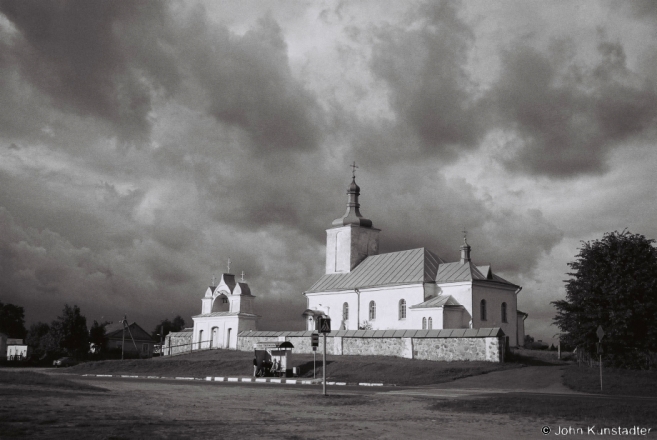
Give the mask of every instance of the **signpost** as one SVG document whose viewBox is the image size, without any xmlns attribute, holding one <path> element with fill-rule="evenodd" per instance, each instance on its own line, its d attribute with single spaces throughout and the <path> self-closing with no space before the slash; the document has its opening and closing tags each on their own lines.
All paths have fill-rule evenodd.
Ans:
<svg viewBox="0 0 657 440">
<path fill-rule="evenodd" d="M 315 333 L 314 332 L 311 336 L 311 343 L 314 357 L 313 366 L 313 377 L 315 380 L 316 376 L 316 351 L 319 344 L 319 334 Z"/>
<path fill-rule="evenodd" d="M 326 397 L 327 394 L 326 389 L 326 334 L 331 332 L 331 322 L 329 316 L 323 316 L 319 318 L 318 322 L 319 326 L 319 330 L 323 335 L 323 393 Z"/>
<path fill-rule="evenodd" d="M 601 393 L 603 388 L 602 381 L 602 361 L 601 356 L 603 351 L 601 342 L 603 337 L 604 337 L 605 333 L 600 324 L 597 329 L 596 333 L 599 339 L 599 341 L 597 345 L 597 350 L 599 355 L 600 375 L 600 381 Z"/>
</svg>

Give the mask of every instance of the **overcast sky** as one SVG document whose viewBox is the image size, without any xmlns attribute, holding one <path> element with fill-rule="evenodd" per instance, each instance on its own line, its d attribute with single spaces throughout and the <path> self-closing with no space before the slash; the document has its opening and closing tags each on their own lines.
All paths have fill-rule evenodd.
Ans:
<svg viewBox="0 0 657 440">
<path fill-rule="evenodd" d="M 491 264 L 494 271 L 522 287 L 517 306 L 529 314 L 525 332 L 547 341 L 559 330 L 551 324 L 555 311 L 550 302 L 564 297 L 564 282 L 581 241 L 600 238 L 606 232 L 623 229 L 657 238 L 655 195 L 657 104 L 657 2 L 555 1 L 468 1 L 464 2 L 332 1 L 117 2 L 0 0 L 0 301 L 24 306 L 28 323 L 54 320 L 66 303 L 79 305 L 87 319 L 118 321 L 124 313 L 150 331 L 158 321 L 180 314 L 190 326 L 213 275 L 224 273 L 229 256 L 231 272 L 244 275 L 256 297 L 261 329 L 301 329 L 305 299 L 301 293 L 324 273 L 325 229 L 344 213 L 352 161 L 357 161 L 362 213 L 381 229 L 381 253 L 427 246 L 447 261 L 456 261 L 465 227 L 475 264 Z"/>
</svg>

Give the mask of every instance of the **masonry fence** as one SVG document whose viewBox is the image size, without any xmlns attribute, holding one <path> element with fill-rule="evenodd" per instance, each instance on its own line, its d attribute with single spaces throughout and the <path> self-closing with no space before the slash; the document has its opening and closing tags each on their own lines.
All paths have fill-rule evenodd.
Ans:
<svg viewBox="0 0 657 440">
<path fill-rule="evenodd" d="M 335 331 L 327 334 L 327 354 L 336 355 L 373 355 L 392 356 L 415 359 L 442 361 L 477 361 L 504 362 L 505 342 L 504 333 L 498 328 L 484 328 L 480 329 L 407 330 L 350 330 Z M 239 333 L 237 349 L 243 351 L 251 351 L 257 342 L 279 342 L 288 341 L 294 345 L 294 353 L 312 353 L 311 336 L 313 331 L 244 331 Z M 322 351 L 322 340 L 317 351 Z"/>
</svg>

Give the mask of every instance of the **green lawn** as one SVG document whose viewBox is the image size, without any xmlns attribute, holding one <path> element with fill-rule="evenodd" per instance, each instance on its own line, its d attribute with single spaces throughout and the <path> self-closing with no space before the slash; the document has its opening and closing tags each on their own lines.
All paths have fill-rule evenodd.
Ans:
<svg viewBox="0 0 657 440">
<path fill-rule="evenodd" d="M 374 382 L 401 385 L 420 385 L 447 382 L 460 378 L 502 370 L 523 367 L 516 363 L 501 364 L 486 362 L 441 362 L 414 360 L 381 356 L 327 356 L 327 378 L 332 381 L 357 382 Z M 248 376 L 252 374 L 253 353 L 230 350 L 209 350 L 188 355 L 140 360 L 120 360 L 89 362 L 65 369 L 62 371 L 80 374 L 124 374 L 203 377 L 210 376 Z M 313 378 L 313 356 L 306 354 L 292 354 L 291 365 L 300 368 L 301 377 Z M 321 355 L 317 355 L 316 377 L 322 377 Z"/>
<path fill-rule="evenodd" d="M 634 424 L 652 428 L 657 432 L 657 400 L 638 400 L 611 398 L 603 398 L 587 399 L 575 396 L 567 396 L 507 394 L 468 400 L 445 400 L 432 405 L 432 409 L 439 411 L 448 411 L 469 412 L 483 414 L 505 414 L 512 416 L 528 417 L 548 425 L 558 420 L 565 420 L 581 422 L 583 427 L 589 425 L 630 427 Z"/>
<path fill-rule="evenodd" d="M 602 393 L 600 389 L 600 371 L 598 367 L 591 368 L 584 366 L 571 365 L 564 371 L 564 384 L 574 390 L 589 393 L 616 395 L 639 396 L 653 397 L 657 396 L 657 370 L 633 370 L 613 369 L 603 368 L 602 376 L 603 388 Z"/>
</svg>

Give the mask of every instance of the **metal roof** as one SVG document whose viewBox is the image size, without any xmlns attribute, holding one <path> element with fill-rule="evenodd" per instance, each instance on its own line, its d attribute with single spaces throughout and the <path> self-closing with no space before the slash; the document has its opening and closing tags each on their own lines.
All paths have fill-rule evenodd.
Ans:
<svg viewBox="0 0 657 440">
<path fill-rule="evenodd" d="M 382 254 L 368 257 L 349 273 L 339 274 L 326 274 L 310 287 L 307 292 L 314 292 L 344 290 L 352 290 L 356 288 L 361 288 L 385 285 L 420 283 L 434 281 L 439 266 L 444 262 L 439 256 L 425 248 L 420 248 L 411 250 Z"/>
<path fill-rule="evenodd" d="M 192 316 L 192 318 L 207 317 L 229 316 L 250 316 L 257 317 L 258 315 L 250 313 L 236 312 L 230 312 L 224 311 L 222 312 L 215 312 L 203 314 Z"/>
<path fill-rule="evenodd" d="M 465 329 L 445 329 L 423 330 L 373 330 L 369 331 L 357 330 L 346 330 L 332 331 L 326 335 L 330 337 L 383 338 L 397 337 L 430 338 L 470 338 L 474 337 L 478 338 L 496 336 L 504 336 L 504 332 L 498 327 L 493 328 Z M 256 331 L 246 330 L 238 333 L 238 337 L 309 337 L 314 331 Z"/>
<path fill-rule="evenodd" d="M 422 308 L 434 308 L 441 307 L 445 305 L 461 305 L 450 295 L 440 295 L 430 299 L 424 302 L 410 307 L 411 309 Z"/>
<path fill-rule="evenodd" d="M 486 276 L 482 274 L 479 270 L 473 263 L 468 261 L 469 262 L 463 263 L 457 262 L 441 264 L 435 280 L 439 283 L 444 282 L 473 281 L 471 280 L 487 280 Z"/>
</svg>

